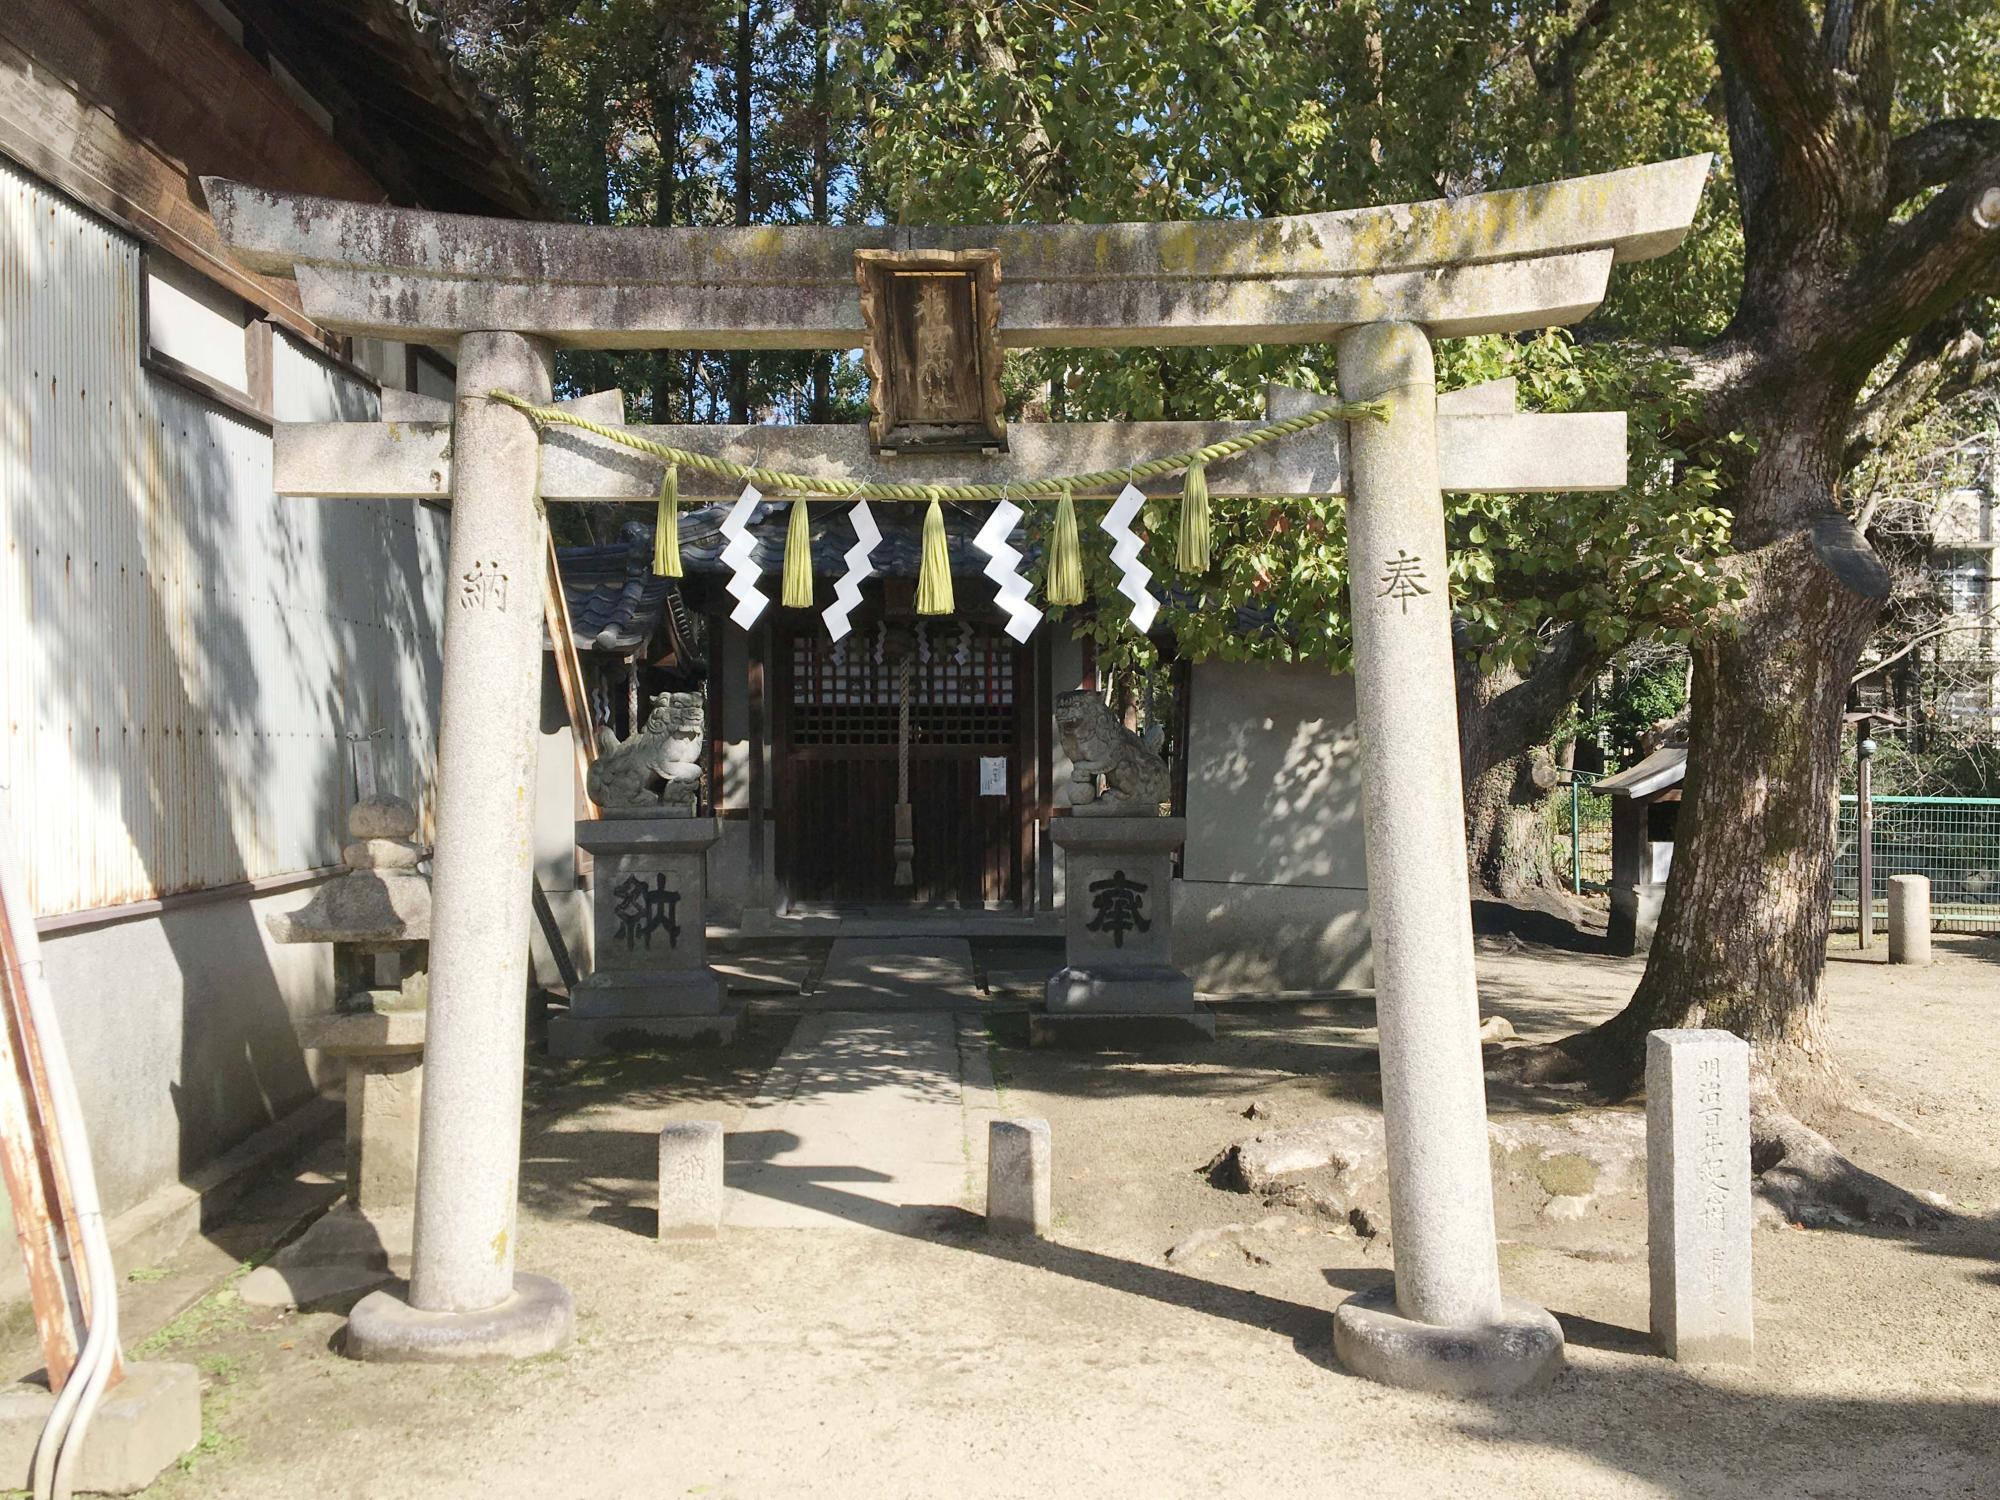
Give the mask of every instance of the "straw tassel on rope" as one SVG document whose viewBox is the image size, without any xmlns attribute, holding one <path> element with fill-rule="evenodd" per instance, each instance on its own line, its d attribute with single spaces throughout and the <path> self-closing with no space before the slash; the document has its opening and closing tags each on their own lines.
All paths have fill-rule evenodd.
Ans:
<svg viewBox="0 0 2000 1500">
<path fill-rule="evenodd" d="M 923 523 L 921 564 L 915 604 L 918 615 L 950 615 L 955 607 L 948 546 L 940 500 L 933 495 Z"/>
<path fill-rule="evenodd" d="M 656 516 L 655 541 L 652 570 L 657 577 L 679 578 L 683 576 L 678 523 L 678 466 L 669 463 L 663 474 Z"/>
<path fill-rule="evenodd" d="M 803 497 L 791 501 L 786 544 L 783 561 L 781 605 L 786 608 L 811 609 L 814 603 L 814 593 L 808 509 L 808 503 Z"/>
<path fill-rule="evenodd" d="M 1079 538 L 1073 495 L 1067 487 L 1061 493 L 1052 530 L 1050 534 L 1044 596 L 1049 605 L 1079 606 L 1084 600 Z"/>
<path fill-rule="evenodd" d="M 1176 552 L 1176 566 L 1182 574 L 1198 575 L 1207 572 L 1211 559 L 1210 503 L 1204 465 L 1198 460 L 1189 465 L 1185 479 Z"/>
</svg>

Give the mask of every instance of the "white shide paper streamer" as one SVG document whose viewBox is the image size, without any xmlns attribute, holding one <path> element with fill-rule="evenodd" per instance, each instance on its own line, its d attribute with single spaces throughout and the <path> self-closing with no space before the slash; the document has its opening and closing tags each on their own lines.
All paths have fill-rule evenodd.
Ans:
<svg viewBox="0 0 2000 1500">
<path fill-rule="evenodd" d="M 974 538 L 975 545 L 989 558 L 983 572 L 998 586 L 996 602 L 1007 614 L 1006 633 L 1018 642 L 1025 642 L 1041 622 L 1044 613 L 1027 602 L 1030 586 L 1017 570 L 1023 554 L 1008 541 L 1023 513 L 1017 505 L 1004 499 L 996 503 Z"/>
<path fill-rule="evenodd" d="M 748 523 L 763 497 L 753 484 L 747 484 L 721 524 L 718 531 L 728 539 L 719 559 L 732 570 L 724 588 L 739 601 L 731 614 L 732 621 L 746 631 L 760 616 L 770 601 L 757 587 L 759 572 L 755 559 L 755 544 L 748 534 Z"/>
<path fill-rule="evenodd" d="M 1152 574 L 1141 559 L 1143 544 L 1131 529 L 1130 523 L 1144 503 L 1145 495 L 1129 482 L 1110 507 L 1100 525 L 1113 540 L 1111 559 L 1122 570 L 1117 589 L 1134 603 L 1129 620 L 1142 635 L 1149 630 L 1156 617 L 1159 605 L 1147 588 Z"/>
<path fill-rule="evenodd" d="M 843 556 L 847 569 L 835 585 L 836 602 L 823 610 L 823 618 L 832 640 L 840 642 L 851 630 L 850 615 L 862 600 L 861 584 L 872 572 L 871 555 L 882 538 L 867 501 L 861 500 L 851 508 L 848 518 L 858 541 Z"/>
</svg>

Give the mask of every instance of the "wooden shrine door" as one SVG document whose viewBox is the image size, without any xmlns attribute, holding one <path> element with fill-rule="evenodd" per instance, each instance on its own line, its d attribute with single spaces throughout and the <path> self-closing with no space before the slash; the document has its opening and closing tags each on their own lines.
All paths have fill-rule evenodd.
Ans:
<svg viewBox="0 0 2000 1500">
<path fill-rule="evenodd" d="M 773 732 L 777 874 L 793 905 L 922 905 L 980 909 L 1015 905 L 1022 891 L 1023 754 L 1032 754 L 1030 653 L 995 628 L 944 617 L 917 623 L 911 692 L 909 778 L 914 817 L 914 889 L 894 888 L 894 809 L 897 801 L 899 668 L 884 655 L 882 627 L 860 624 L 842 644 L 828 641 L 814 618 L 809 626 L 774 625 Z"/>
</svg>

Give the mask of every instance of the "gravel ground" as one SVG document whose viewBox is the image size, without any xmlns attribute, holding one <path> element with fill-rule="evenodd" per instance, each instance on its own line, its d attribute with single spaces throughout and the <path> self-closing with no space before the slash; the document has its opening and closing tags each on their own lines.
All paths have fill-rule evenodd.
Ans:
<svg viewBox="0 0 2000 1500">
<path fill-rule="evenodd" d="M 564 1280 L 580 1308 L 574 1347 L 515 1367 L 359 1367 L 333 1353 L 338 1314 L 254 1315 L 223 1289 L 160 1334 L 142 1354 L 198 1360 L 209 1376 L 205 1451 L 154 1491 L 171 1496 L 1147 1496 L 1599 1496 L 1978 1496 L 2000 1494 L 2000 1088 L 1994 1031 L 2000 1004 L 2000 939 L 1947 939 L 1933 969 L 1899 971 L 1838 956 L 1829 973 L 1840 1057 L 1871 1099 L 1915 1128 L 1850 1117 L 1834 1133 L 1865 1164 L 1909 1186 L 1945 1193 L 1964 1216 L 1928 1232 L 1760 1230 L 1755 1238 L 1759 1356 L 1755 1368 L 1684 1370 L 1648 1352 L 1643 1206 L 1637 1187 L 1601 1194 L 1578 1221 L 1551 1222 L 1533 1185 L 1503 1187 L 1499 1213 L 1505 1283 L 1560 1314 L 1571 1363 L 1550 1391 L 1501 1403 L 1460 1403 L 1391 1391 L 1345 1375 L 1331 1358 L 1329 1312 L 1347 1293 L 1387 1277 L 1388 1248 L 1339 1224 L 1212 1187 L 1201 1169 L 1221 1148 L 1256 1131 L 1375 1107 L 1368 1006 L 1230 1010 L 1214 1047 L 1140 1061 L 1030 1052 L 995 1018 L 994 1074 L 1006 1112 L 1045 1115 L 1054 1125 L 1057 1221 L 1052 1243 L 995 1246 L 965 1204 L 945 1206 L 918 1232 L 742 1231 L 711 1245 L 663 1247 L 651 1239 L 652 1133 L 668 1117 L 736 1118 L 791 1027 L 762 1013 L 730 1051 L 534 1075 L 525 1162 L 520 1265 Z M 1484 1003 L 1533 1041 L 1608 1014 L 1632 989 L 1638 963 L 1485 939 L 1480 960 Z M 1517 1123 L 1574 1110 L 1575 1100 L 1493 1093 L 1494 1118 Z"/>
</svg>

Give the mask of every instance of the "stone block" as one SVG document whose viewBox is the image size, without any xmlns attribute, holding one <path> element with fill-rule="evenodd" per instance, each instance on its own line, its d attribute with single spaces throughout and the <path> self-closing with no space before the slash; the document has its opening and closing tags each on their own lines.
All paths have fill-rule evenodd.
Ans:
<svg viewBox="0 0 2000 1500">
<path fill-rule="evenodd" d="M 1889 962 L 1897 964 L 1929 964 L 1932 960 L 1931 937 L 1930 882 L 1926 876 L 1906 874 L 1891 876 L 1889 880 L 1887 949 Z"/>
<path fill-rule="evenodd" d="M 647 1050 L 665 1045 L 728 1045 L 734 1038 L 741 1012 L 733 1010 L 709 1015 L 619 1015 L 592 1017 L 561 1015 L 550 1018 L 546 1042 L 550 1057 L 568 1060 L 598 1057 L 614 1053 Z"/>
<path fill-rule="evenodd" d="M 123 1379 L 104 1393 L 73 1472 L 76 1492 L 127 1495 L 146 1489 L 166 1468 L 195 1447 L 201 1436 L 200 1375 L 193 1364 L 127 1361 Z M 24 1382 L 0 1391 L 0 1487 L 24 1491 L 30 1489 L 34 1451 L 55 1399 L 44 1384 Z"/>
<path fill-rule="evenodd" d="M 466 1363 L 532 1358 L 567 1345 L 574 1331 L 574 1304 L 567 1290 L 548 1278 L 519 1272 L 512 1277 L 512 1292 L 493 1306 L 466 1312 L 420 1310 L 407 1300 L 404 1284 L 372 1292 L 355 1305 L 343 1335 L 343 1353 L 355 1360 L 390 1363 Z"/>
<path fill-rule="evenodd" d="M 724 1129 L 720 1122 L 703 1120 L 672 1122 L 661 1130 L 659 1140 L 658 1237 L 664 1240 L 712 1238 L 720 1233 L 724 1194 Z"/>
<path fill-rule="evenodd" d="M 1056 820 L 1051 835 L 1065 861 L 1066 965 L 1047 981 L 1043 1013 L 1031 1018 L 1030 1044 L 1115 1045 L 1141 1040 L 1191 1041 L 1213 1036 L 1213 1017 L 1195 1001 L 1192 980 L 1172 964 L 1174 878 L 1171 858 L 1186 836 L 1184 818 L 1099 816 Z M 1066 1023 L 1086 1019 L 1099 1024 L 1079 1028 Z M 1160 1036 L 1156 1021 L 1166 1021 L 1167 1036 Z"/>
<path fill-rule="evenodd" d="M 992 1120 L 989 1127 L 987 1222 L 989 1232 L 1047 1237 L 1052 1223 L 1052 1134 L 1048 1121 L 1041 1119 Z"/>
<path fill-rule="evenodd" d="M 1751 1169 L 1749 1147 L 1749 1047 L 1742 1039 L 1721 1030 L 1660 1030 L 1649 1033 L 1646 1065 L 1651 1331 L 1667 1356 L 1685 1362 L 1751 1362 L 1753 1351 Z"/>
<path fill-rule="evenodd" d="M 349 1201 L 362 1211 L 405 1210 L 415 1201 L 423 1070 L 421 1053 L 390 1056 L 349 1057 L 347 1073 L 346 1127 L 347 1189 Z"/>
</svg>

